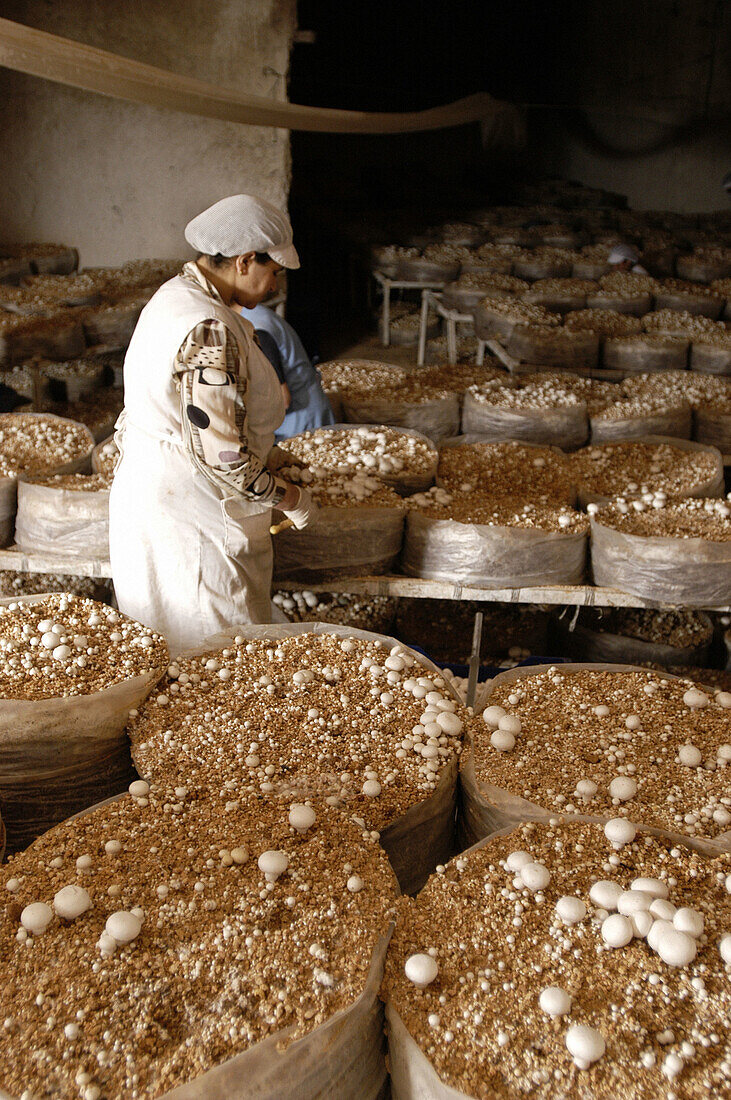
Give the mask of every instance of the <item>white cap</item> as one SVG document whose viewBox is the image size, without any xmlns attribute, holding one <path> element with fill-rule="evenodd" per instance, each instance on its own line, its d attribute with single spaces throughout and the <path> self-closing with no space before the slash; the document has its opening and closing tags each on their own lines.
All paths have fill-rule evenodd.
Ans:
<svg viewBox="0 0 731 1100">
<path fill-rule="evenodd" d="M 265 252 L 278 264 L 286 268 L 295 269 L 300 267 L 299 257 L 292 243 L 293 236 L 291 224 L 286 214 L 271 204 L 253 195 L 239 194 L 222 199 L 192 219 L 185 228 L 185 240 L 199 252 L 208 255 L 238 256 L 248 252 Z"/>
<path fill-rule="evenodd" d="M 629 261 L 635 263 L 639 263 L 639 254 L 632 246 L 624 244 L 620 244 L 613 247 L 610 252 L 608 258 L 608 263 L 613 264 L 619 264 L 625 261 Z"/>
</svg>

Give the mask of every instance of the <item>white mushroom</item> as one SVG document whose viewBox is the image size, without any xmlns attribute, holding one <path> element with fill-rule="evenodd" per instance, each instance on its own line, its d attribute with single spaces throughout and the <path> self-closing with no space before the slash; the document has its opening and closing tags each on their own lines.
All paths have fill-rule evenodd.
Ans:
<svg viewBox="0 0 731 1100">
<path fill-rule="evenodd" d="M 438 973 L 438 964 L 429 954 L 417 953 L 407 959 L 404 967 L 404 971 L 408 979 L 419 988 L 424 988 L 434 981 Z"/>
<path fill-rule="evenodd" d="M 312 827 L 316 820 L 316 815 L 314 810 L 310 807 L 303 804 L 295 803 L 291 805 L 288 819 L 291 826 L 301 833 L 305 832 Z"/>
<path fill-rule="evenodd" d="M 567 1014 L 571 1011 L 572 1000 L 571 996 L 559 987 L 551 986 L 543 989 L 540 995 L 539 1000 L 540 1008 L 548 1015 L 555 1017 L 562 1016 Z"/>
<path fill-rule="evenodd" d="M 40 935 L 45 931 L 53 917 L 53 912 L 49 906 L 44 903 L 36 902 L 28 905 L 23 909 L 20 915 L 20 921 L 22 926 L 33 935 Z"/>
<path fill-rule="evenodd" d="M 58 916 L 66 920 L 73 920 L 91 908 L 92 903 L 89 893 L 83 888 L 74 884 L 61 888 L 55 895 L 53 902 L 54 908 Z"/>
<path fill-rule="evenodd" d="M 265 875 L 267 882 L 275 882 L 287 869 L 289 865 L 289 857 L 285 852 L 274 850 L 267 850 L 260 855 L 258 859 L 258 867 Z"/>
<path fill-rule="evenodd" d="M 124 945 L 130 943 L 138 937 L 142 928 L 142 920 L 134 913 L 130 911 L 119 910 L 111 914 L 106 922 L 105 931 L 118 945 Z"/>
<path fill-rule="evenodd" d="M 585 1025 L 576 1024 L 569 1028 L 566 1035 L 566 1045 L 569 1052 L 573 1057 L 576 1064 L 580 1069 L 585 1069 L 602 1057 L 605 1052 L 606 1046 L 603 1036 L 595 1029 Z"/>
</svg>

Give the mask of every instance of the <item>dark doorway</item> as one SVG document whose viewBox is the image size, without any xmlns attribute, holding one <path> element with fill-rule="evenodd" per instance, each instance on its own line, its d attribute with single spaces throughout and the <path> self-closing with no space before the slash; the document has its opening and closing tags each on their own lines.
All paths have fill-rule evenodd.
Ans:
<svg viewBox="0 0 731 1100">
<path fill-rule="evenodd" d="M 374 136 L 292 133 L 293 177 L 290 208 L 303 266 L 291 279 L 288 315 L 311 353 L 326 358 L 371 322 L 367 308 L 367 285 L 352 257 L 390 221 L 412 220 L 422 226 L 444 216 L 454 218 L 465 208 L 506 198 L 521 167 L 513 158 L 483 152 L 479 124 L 447 130 L 409 135 Z M 550 92 L 561 29 L 555 6 L 537 0 L 511 5 L 484 0 L 464 0 L 436 5 L 408 0 L 374 5 L 352 0 L 300 0 L 299 27 L 315 33 L 315 43 L 294 45 L 289 92 L 292 103 L 368 111 L 413 111 L 441 104 L 481 90 L 521 104 L 543 100 Z"/>
</svg>

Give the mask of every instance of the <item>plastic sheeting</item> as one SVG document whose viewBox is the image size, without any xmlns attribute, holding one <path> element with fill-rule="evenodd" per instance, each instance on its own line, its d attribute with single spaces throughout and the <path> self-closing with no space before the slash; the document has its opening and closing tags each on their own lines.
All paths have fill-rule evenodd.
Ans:
<svg viewBox="0 0 731 1100">
<path fill-rule="evenodd" d="M 617 588 L 645 599 L 675 605 L 695 607 L 727 605 L 731 602 L 731 541 L 715 542 L 701 538 L 674 538 L 628 534 L 602 525 L 600 515 L 591 517 L 591 563 L 595 585 Z"/>
<path fill-rule="evenodd" d="M 80 320 L 55 318 L 51 319 L 39 318 L 28 318 L 27 326 L 16 331 L 12 330 L 0 337 L 0 366 L 19 364 L 36 357 L 62 361 L 72 360 L 83 355 L 86 347 L 83 330 Z"/>
<path fill-rule="evenodd" d="M 691 345 L 690 362 L 691 369 L 706 373 L 721 375 L 731 375 L 731 345 L 725 346 L 696 342 Z"/>
<path fill-rule="evenodd" d="M 17 509 L 17 498 L 18 476 L 12 477 L 0 477 L 0 548 L 10 545 L 13 540 Z M 74 421 L 87 433 L 89 440 L 89 450 L 77 459 L 63 465 L 50 468 L 43 472 L 50 474 L 58 474 L 78 472 L 86 472 L 90 466 L 91 455 L 94 445 L 94 437 L 87 427 Z M 41 415 L 47 418 L 53 414 L 23 414 L 26 415 Z M 65 418 L 53 417 L 59 421 Z"/>
<path fill-rule="evenodd" d="M 633 439 L 641 439 L 648 436 L 671 436 L 684 439 L 690 439 L 692 427 L 692 412 L 689 404 L 684 401 L 675 406 L 659 412 L 618 419 L 603 418 L 601 413 L 590 416 L 591 443 L 599 443 Z"/>
<path fill-rule="evenodd" d="M 584 576 L 588 535 L 544 531 L 528 528 L 493 526 L 461 523 L 453 520 L 435 519 L 419 512 L 410 512 L 407 517 L 402 563 L 403 572 L 410 576 L 454 582 L 479 587 L 505 588 L 557 584 L 579 584 Z"/>
<path fill-rule="evenodd" d="M 515 275 L 531 282 L 547 278 L 563 278 L 570 277 L 572 268 L 572 261 L 538 256 L 524 257 L 514 260 L 514 271 Z"/>
<path fill-rule="evenodd" d="M 705 665 L 712 642 L 695 646 L 679 647 L 599 630 L 579 623 L 572 629 L 566 619 L 555 618 L 552 625 L 558 640 L 560 652 L 586 662 L 621 664 L 654 664 L 669 668 L 674 665 L 695 667 Z M 712 624 L 709 616 L 702 616 L 708 627 L 712 630 Z"/>
<path fill-rule="evenodd" d="M 466 434 L 475 433 L 485 441 L 517 440 L 558 446 L 566 450 L 578 448 L 587 441 L 589 434 L 589 423 L 587 407 L 584 403 L 553 409 L 520 409 L 478 402 L 471 393 L 467 392 L 464 401 L 461 430 Z"/>
<path fill-rule="evenodd" d="M 84 763 L 79 763 L 47 770 L 28 779 L 0 780 L 0 806 L 7 823 L 8 852 L 22 851 L 47 830 L 100 800 L 124 791 L 137 776 L 132 764 L 129 746 L 126 738 L 113 751 Z"/>
<path fill-rule="evenodd" d="M 649 294 L 619 295 L 607 290 L 587 296 L 587 307 L 593 309 L 612 310 L 616 312 L 628 314 L 635 316 L 643 316 L 652 309 L 652 299 Z"/>
<path fill-rule="evenodd" d="M 391 1100 L 471 1100 L 468 1094 L 445 1084 L 438 1075 L 422 1050 L 411 1036 L 392 1002 L 387 1002 L 385 1011 L 386 1015 L 388 1042 L 388 1056 L 391 1079 Z"/>
<path fill-rule="evenodd" d="M 666 291 L 661 288 L 655 293 L 655 310 L 671 309 L 680 312 L 684 311 L 696 315 L 703 315 L 715 321 L 719 318 L 724 306 L 724 299 L 706 295 L 681 292 Z"/>
<path fill-rule="evenodd" d="M 615 815 L 586 815 L 582 814 L 562 815 L 486 782 L 477 780 L 472 749 L 465 745 L 460 768 L 460 784 L 458 834 L 462 845 L 467 846 L 503 830 L 507 830 L 522 822 L 545 821 L 560 816 L 568 820 L 591 822 L 603 822 Z M 731 850 L 731 831 L 719 834 L 712 840 L 694 837 L 638 822 L 644 832 L 661 837 L 711 855 Z M 482 709 L 489 705 L 493 693 L 499 688 L 546 671 L 551 665 L 537 665 L 511 669 L 494 677 L 481 700 Z M 629 665 L 605 664 L 569 664 L 560 665 L 562 673 L 576 671 L 647 672 L 647 669 Z M 673 680 L 678 678 L 657 671 L 654 675 Z"/>
<path fill-rule="evenodd" d="M 460 396 L 455 394 L 422 402 L 403 401 L 396 398 L 374 394 L 367 397 L 354 398 L 342 396 L 342 407 L 346 421 L 353 423 L 379 424 L 416 430 L 434 441 L 457 434 L 460 424 Z"/>
<path fill-rule="evenodd" d="M 348 576 L 381 575 L 391 570 L 401 549 L 403 539 L 404 511 L 396 507 L 364 507 L 321 507 L 312 526 L 300 531 L 292 528 L 281 531 L 274 539 L 274 576 L 276 580 L 291 579 L 314 582 Z"/>
<path fill-rule="evenodd" d="M 515 325 L 509 337 L 506 346 L 507 353 L 521 362 L 559 368 L 578 368 L 591 369 L 597 367 L 599 356 L 599 338 L 595 333 L 565 328 L 545 329 L 531 325 Z"/>
<path fill-rule="evenodd" d="M 16 519 L 15 540 L 18 547 L 25 552 L 57 553 L 82 558 L 95 558 L 107 560 L 109 556 L 109 489 L 86 491 L 57 488 L 21 479 L 18 484 L 18 507 Z"/>
<path fill-rule="evenodd" d="M 153 106 L 246 124 L 307 131 L 354 133 L 396 133 L 445 128 L 475 122 L 481 123 L 483 145 L 524 145 L 524 122 L 518 108 L 484 93 L 478 93 L 447 104 L 416 112 L 367 112 L 311 107 L 276 101 L 269 97 L 243 94 L 234 89 L 208 83 L 152 66 L 5 19 L 0 19 L 0 65 L 82 89 Z"/>
<path fill-rule="evenodd" d="M 82 320 L 86 340 L 91 345 L 126 346 L 130 340 L 140 314 L 147 300 L 147 296 L 140 296 L 96 309 L 85 311 Z"/>
<path fill-rule="evenodd" d="M 449 283 L 457 279 L 460 267 L 459 262 L 443 262 L 431 261 L 421 258 L 399 258 L 396 262 L 396 280 L 424 283 Z"/>
<path fill-rule="evenodd" d="M 694 424 L 693 431 L 694 438 L 699 442 L 714 446 L 725 455 L 731 454 L 731 412 L 716 411 L 710 408 L 699 407 L 694 410 L 693 417 Z"/>
<path fill-rule="evenodd" d="M 421 889 L 436 866 L 447 862 L 453 853 L 458 771 L 458 761 L 455 756 L 442 770 L 436 789 L 429 798 L 410 807 L 402 817 L 381 832 L 380 843 L 386 852 L 404 894 L 415 894 Z"/>
<path fill-rule="evenodd" d="M 667 444 L 682 452 L 712 455 L 715 465 L 714 473 L 710 478 L 697 482 L 687 490 L 671 494 L 674 499 L 691 497 L 700 498 L 724 496 L 725 488 L 723 461 L 721 453 L 714 447 L 675 437 L 657 436 L 648 435 L 632 441 L 642 444 L 657 445 Z M 592 492 L 578 483 L 578 498 L 580 507 L 584 509 L 589 502 L 606 503 L 620 494 L 605 496 Z M 652 474 L 648 479 L 652 482 Z M 627 494 L 631 496 L 641 494 Z M 637 476 L 640 480 L 640 471 Z"/>
<path fill-rule="evenodd" d="M 403 893 L 417 893 L 437 864 L 448 861 L 453 851 L 458 763 L 457 756 L 442 768 L 436 788 L 429 796 L 413 804 L 404 814 L 381 831 L 380 842 L 388 856 Z M 423 655 L 416 653 L 393 637 L 339 625 L 314 622 L 285 625 L 233 626 L 224 634 L 208 639 L 208 648 L 222 648 L 236 636 L 254 640 L 269 639 L 276 641 L 308 633 L 358 638 L 368 641 L 381 641 L 390 647 L 398 646 L 411 654 L 426 673 L 444 679 L 443 670 Z M 446 680 L 441 690 L 463 706 L 462 701 Z M 309 791 L 302 784 L 296 788 L 301 797 L 317 797 L 317 793 Z"/>
<path fill-rule="evenodd" d="M 14 531 L 17 506 L 17 478 L 0 478 L 0 548 L 12 544 Z"/>
<path fill-rule="evenodd" d="M 630 338 L 607 338 L 603 343 L 603 363 L 605 367 L 635 373 L 643 373 L 667 370 L 685 370 L 688 364 L 689 344 L 688 340 L 668 336 L 662 343 L 652 339 L 645 339 L 640 335 Z"/>
</svg>

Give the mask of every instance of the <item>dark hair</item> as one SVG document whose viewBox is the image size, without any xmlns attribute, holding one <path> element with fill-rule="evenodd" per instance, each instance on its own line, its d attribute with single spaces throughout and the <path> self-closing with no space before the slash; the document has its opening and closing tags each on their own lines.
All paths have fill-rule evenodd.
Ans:
<svg viewBox="0 0 731 1100">
<path fill-rule="evenodd" d="M 229 266 L 236 257 L 230 256 L 225 256 L 220 253 L 205 256 L 214 268 L 220 268 Z M 271 258 L 267 252 L 254 252 L 256 262 L 262 265 L 268 263 Z"/>
</svg>

